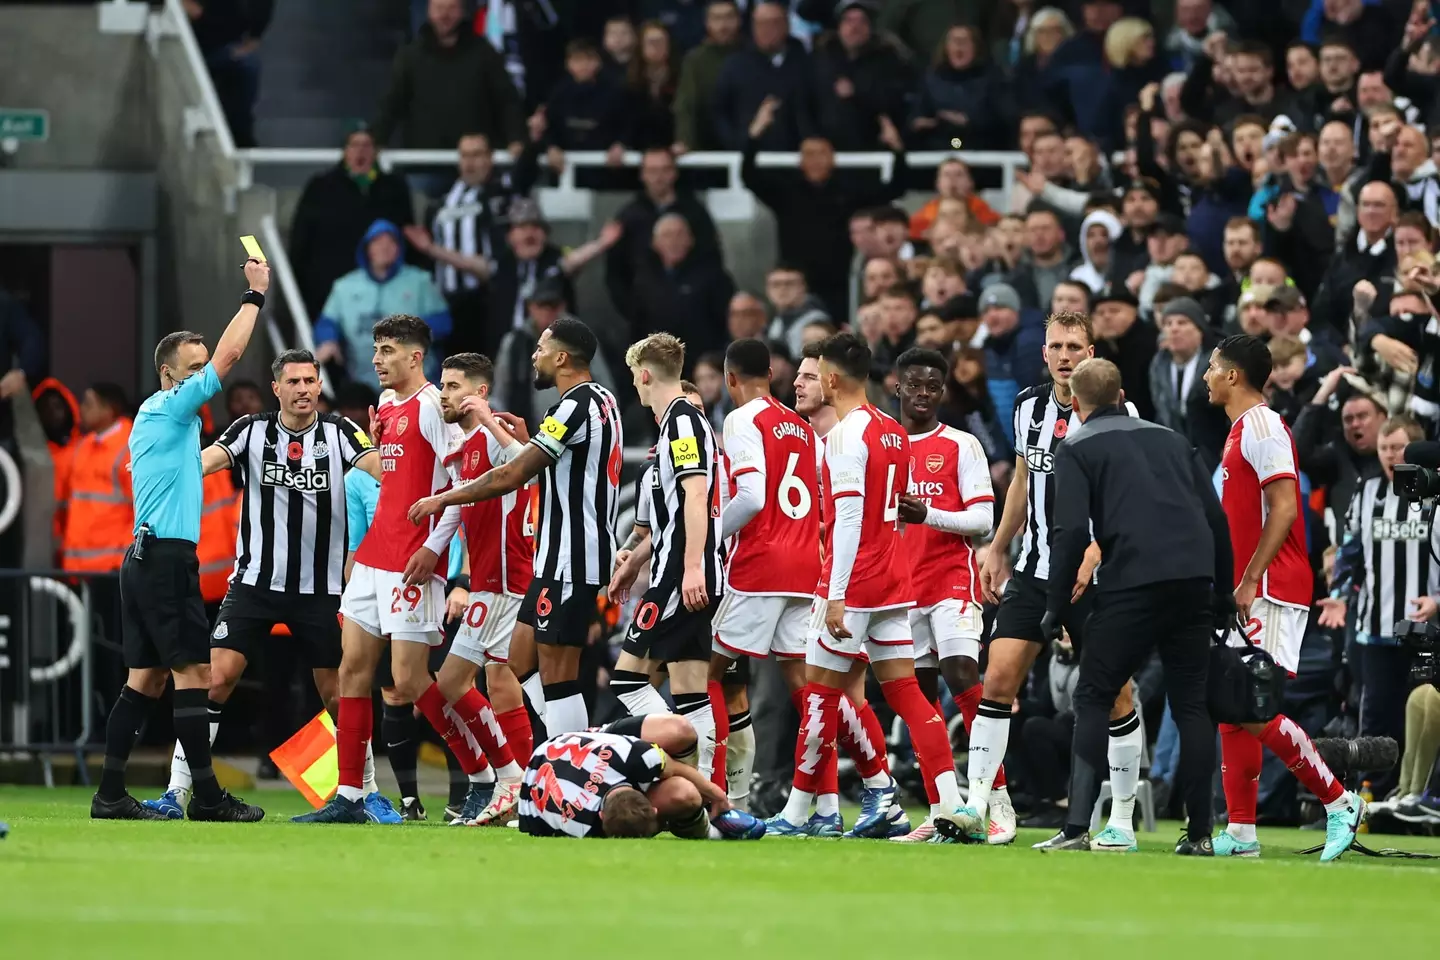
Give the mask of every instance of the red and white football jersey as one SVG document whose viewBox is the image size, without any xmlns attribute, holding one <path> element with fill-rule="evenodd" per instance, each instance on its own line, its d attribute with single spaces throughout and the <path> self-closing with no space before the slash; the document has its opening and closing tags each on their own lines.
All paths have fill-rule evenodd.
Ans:
<svg viewBox="0 0 1440 960">
<path fill-rule="evenodd" d="M 734 536 L 725 589 L 738 594 L 810 597 L 814 592 L 820 569 L 818 480 L 813 468 L 816 456 L 814 431 L 802 418 L 768 395 L 751 401 L 727 415 L 723 431 L 731 497 L 738 489 L 737 478 L 758 472 L 765 489 L 764 507 Z"/>
<path fill-rule="evenodd" d="M 910 437 L 911 453 L 908 493 L 936 511 L 960 512 L 976 504 L 994 500 L 988 461 L 978 440 L 970 434 L 942 424 L 928 433 Z M 913 588 L 917 605 L 927 608 L 947 599 L 977 600 L 978 570 L 970 538 L 920 524 L 907 526 L 904 536 L 907 552 L 913 567 Z"/>
<path fill-rule="evenodd" d="M 1251 408 L 1233 423 L 1222 457 L 1222 505 L 1231 530 L 1236 587 L 1258 545 L 1267 512 L 1262 488 L 1279 479 L 1296 480 L 1296 517 L 1280 549 L 1262 577 L 1259 595 L 1278 603 L 1309 609 L 1313 592 L 1313 578 L 1307 556 L 1297 473 L 1298 458 L 1290 431 L 1280 416 L 1262 402 Z"/>
<path fill-rule="evenodd" d="M 910 461 L 910 441 L 898 422 L 867 403 L 850 412 L 825 438 L 825 454 L 821 470 L 821 494 L 829 503 L 823 562 L 817 596 L 828 596 L 834 552 L 835 501 L 851 496 L 863 496 L 864 502 L 859 546 L 844 600 L 848 610 L 876 610 L 913 606 L 909 565 L 899 531 L 898 500 L 907 487 Z"/>
<path fill-rule="evenodd" d="M 404 401 L 389 391 L 382 397 L 377 413 L 381 425 L 379 442 L 382 470 L 380 492 L 374 518 L 356 554 L 356 562 L 380 570 L 402 573 L 411 556 L 423 546 L 440 519 L 437 514 L 418 526 L 408 520 L 408 510 L 417 501 L 445 490 L 451 481 L 444 463 L 462 447 L 465 438 L 459 425 L 445 423 L 441 409 L 439 391 L 433 384 L 428 383 Z M 437 569 L 444 571 L 446 556 L 442 549 Z"/>
<path fill-rule="evenodd" d="M 533 572 L 534 485 L 530 484 L 500 498 L 478 502 L 462 507 L 461 518 L 469 554 L 471 590 L 506 594 L 523 597 L 529 587 Z M 478 426 L 466 440 L 452 464 L 461 483 L 477 478 L 493 467 L 501 453 L 500 445 L 487 429 Z"/>
</svg>

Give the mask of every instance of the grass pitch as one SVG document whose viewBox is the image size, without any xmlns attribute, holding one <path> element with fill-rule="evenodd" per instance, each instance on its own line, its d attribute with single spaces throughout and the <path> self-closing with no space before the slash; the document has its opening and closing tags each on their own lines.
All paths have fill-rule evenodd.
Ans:
<svg viewBox="0 0 1440 960">
<path fill-rule="evenodd" d="M 1177 824 L 1142 836 L 1138 855 L 1040 854 L 1027 848 L 1045 835 L 1024 830 L 1014 848 L 993 848 L 782 839 L 735 842 L 537 840 L 506 830 L 449 828 L 439 825 L 304 827 L 285 819 L 308 808 L 296 794 L 266 794 L 267 821 L 256 825 L 91 822 L 88 790 L 0 787 L 0 816 L 13 830 L 0 845 L 0 957 L 17 960 L 51 957 L 336 957 L 470 957 L 488 954 L 517 958 L 668 957 L 904 958 L 933 957 L 1262 957 L 1278 960 L 1361 952 L 1383 956 L 1430 956 L 1440 921 L 1440 863 L 1373 860 L 1353 854 L 1330 866 L 1289 853 L 1322 839 L 1313 831 L 1261 830 L 1266 855 L 1259 861 L 1193 860 L 1172 855 Z M 1372 845 L 1440 853 L 1440 839 L 1374 837 Z M 438 816 L 444 801 L 433 797 L 428 808 Z"/>
</svg>

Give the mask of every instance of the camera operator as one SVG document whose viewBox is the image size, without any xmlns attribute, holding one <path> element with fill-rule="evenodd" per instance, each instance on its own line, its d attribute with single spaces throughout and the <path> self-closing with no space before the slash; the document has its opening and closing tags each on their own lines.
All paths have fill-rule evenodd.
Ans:
<svg viewBox="0 0 1440 960">
<path fill-rule="evenodd" d="M 1337 562 L 1336 587 L 1331 598 L 1320 600 L 1322 627 L 1344 627 L 1349 593 L 1356 594 L 1356 663 L 1351 664 L 1359 678 L 1361 690 L 1359 736 L 1382 736 L 1404 741 L 1406 696 L 1411 685 L 1410 654 L 1396 627 L 1407 620 L 1426 622 L 1435 618 L 1440 590 L 1440 565 L 1433 556 L 1440 546 L 1419 502 L 1405 499 L 1395 487 L 1395 466 L 1404 462 L 1406 446 L 1424 435 L 1415 419 L 1403 414 L 1387 419 L 1379 431 L 1378 453 L 1381 475 L 1361 482 L 1350 503 L 1344 540 Z M 1395 784 L 1395 771 L 1376 772 L 1371 778 L 1378 797 Z"/>
</svg>

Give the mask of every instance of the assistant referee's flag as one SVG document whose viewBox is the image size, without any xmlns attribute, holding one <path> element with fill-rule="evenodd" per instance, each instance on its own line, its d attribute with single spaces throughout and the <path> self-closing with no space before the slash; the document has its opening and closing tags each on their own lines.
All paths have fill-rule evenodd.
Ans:
<svg viewBox="0 0 1440 960">
<path fill-rule="evenodd" d="M 271 752 L 270 757 L 287 780 L 317 809 L 323 806 L 335 793 L 338 787 L 338 757 L 335 726 L 328 712 L 322 711 L 287 741 Z"/>
</svg>

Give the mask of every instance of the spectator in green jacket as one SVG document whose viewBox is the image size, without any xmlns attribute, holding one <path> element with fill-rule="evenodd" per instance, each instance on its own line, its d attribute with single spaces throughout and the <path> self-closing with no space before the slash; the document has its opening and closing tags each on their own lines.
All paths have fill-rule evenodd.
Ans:
<svg viewBox="0 0 1440 960">
<path fill-rule="evenodd" d="M 685 55 L 674 103 L 676 130 L 675 152 L 722 149 L 722 143 L 713 126 L 710 104 L 721 69 L 727 59 L 740 48 L 741 15 L 735 0 L 711 0 L 706 12 L 706 35 L 703 43 Z"/>
<path fill-rule="evenodd" d="M 394 61 L 390 86 L 384 96 L 373 128 L 379 145 L 386 146 L 397 128 L 401 128 L 400 145 L 414 149 L 451 149 L 463 134 L 484 134 L 492 144 L 508 144 L 512 155 L 517 157 L 523 145 L 524 119 L 520 99 L 508 75 L 503 58 L 488 41 L 465 29 L 461 0 L 429 0 L 428 20 L 415 40 L 400 49 Z"/>
</svg>

